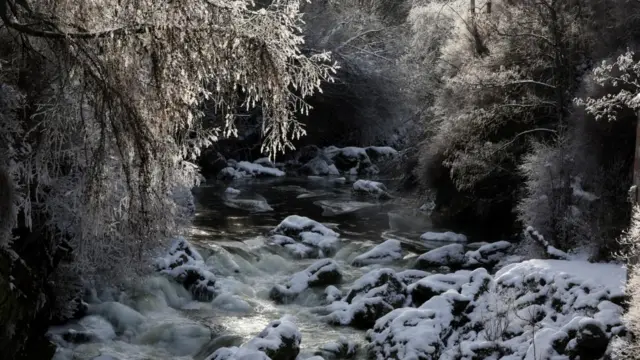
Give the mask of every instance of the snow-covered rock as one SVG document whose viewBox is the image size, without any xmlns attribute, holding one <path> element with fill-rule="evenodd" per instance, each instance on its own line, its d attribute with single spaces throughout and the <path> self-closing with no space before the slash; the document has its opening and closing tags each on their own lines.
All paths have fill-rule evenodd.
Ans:
<svg viewBox="0 0 640 360">
<path fill-rule="evenodd" d="M 254 198 L 239 198 L 235 196 L 227 196 L 224 201 L 224 205 L 234 208 L 248 211 L 253 213 L 266 212 L 273 211 L 273 208 L 268 204 L 267 200 L 260 196 L 256 195 L 255 194 Z"/>
<path fill-rule="evenodd" d="M 418 281 L 432 274 L 430 273 L 425 271 L 414 269 L 410 269 L 395 273 L 401 279 L 404 284 L 409 285 Z"/>
<path fill-rule="evenodd" d="M 274 168 L 276 167 L 274 163 L 267 157 L 262 157 L 252 162 L 255 164 L 260 165 L 265 167 Z"/>
<path fill-rule="evenodd" d="M 328 259 L 323 259 L 317 261 L 306 269 L 295 274 L 289 279 L 285 285 L 275 285 L 271 290 L 269 295 L 271 299 L 279 303 L 286 303 L 291 301 L 296 298 L 299 294 L 308 288 L 331 285 L 339 283 L 342 277 L 337 264 L 334 260 Z"/>
<path fill-rule="evenodd" d="M 387 191 L 387 189 L 385 185 L 379 182 L 372 181 L 368 180 L 363 180 L 361 179 L 356 181 L 353 185 L 353 191 L 357 194 L 362 194 L 375 197 L 381 199 L 388 199 L 392 197 Z"/>
<path fill-rule="evenodd" d="M 282 318 L 272 322 L 257 336 L 241 347 L 221 348 L 217 350 L 205 360 L 295 360 L 300 351 L 301 334 L 289 315 Z"/>
<path fill-rule="evenodd" d="M 465 235 L 452 232 L 427 232 L 422 234 L 420 238 L 424 241 L 437 242 L 458 242 L 462 243 L 467 242 L 467 238 Z"/>
<path fill-rule="evenodd" d="M 229 166 L 224 168 L 218 173 L 217 178 L 221 180 L 232 180 L 246 178 L 250 177 L 250 175 L 242 171 L 238 171 L 233 167 Z"/>
<path fill-rule="evenodd" d="M 376 246 L 370 250 L 356 257 L 352 262 L 352 266 L 364 266 L 372 264 L 382 264 L 389 263 L 402 258 L 403 257 L 400 240 L 390 239 Z"/>
<path fill-rule="evenodd" d="M 300 255 L 316 255 L 319 257 L 324 257 L 336 251 L 339 244 L 339 234 L 318 222 L 306 217 L 291 215 L 284 219 L 275 229 L 271 231 L 271 235 L 283 235 L 295 241 L 294 243 L 289 242 L 282 246 Z M 313 254 L 309 253 L 307 247 L 317 251 Z M 284 238 L 278 238 L 280 242 L 285 241 Z M 305 247 L 298 246 L 303 244 Z"/>
<path fill-rule="evenodd" d="M 465 255 L 465 262 L 463 266 L 465 268 L 485 267 L 489 269 L 492 268 L 501 262 L 505 257 L 512 246 L 511 242 L 503 241 L 495 242 L 480 246 L 477 250 L 467 252 Z"/>
<path fill-rule="evenodd" d="M 620 264 L 596 264 L 579 261 L 549 260 L 530 260 L 502 267 L 493 278 L 484 268 L 472 271 L 462 270 L 452 274 L 431 275 L 409 286 L 409 292 L 416 308 L 407 307 L 395 309 L 377 320 L 373 328 L 367 332 L 368 348 L 371 357 L 378 360 L 425 359 L 458 360 L 462 359 L 541 360 L 568 359 L 598 359 L 606 354 L 611 337 L 625 332 L 621 319 L 622 307 L 618 305 L 624 292 L 625 270 Z M 423 299 L 415 298 L 420 291 Z"/>
<path fill-rule="evenodd" d="M 394 309 L 403 305 L 407 298 L 407 294 L 406 286 L 392 269 L 378 269 L 370 272 L 364 275 L 354 283 L 347 294 L 342 301 L 337 301 L 327 306 L 328 314 L 323 318 L 328 322 L 339 325 L 349 325 L 357 328 L 366 329 L 370 328 L 375 322 L 380 317 Z"/>
<path fill-rule="evenodd" d="M 381 160 L 385 160 L 396 157 L 398 155 L 398 151 L 391 147 L 385 146 L 370 146 L 365 148 L 365 151 L 371 161 L 375 162 Z"/>
<path fill-rule="evenodd" d="M 300 233 L 305 232 L 314 232 L 324 236 L 339 237 L 339 234 L 318 222 L 306 217 L 295 215 L 291 215 L 284 219 L 273 231 L 273 233 L 285 235 L 291 237 L 299 236 Z"/>
<path fill-rule="evenodd" d="M 461 268 L 465 261 L 465 249 L 463 245 L 457 243 L 443 246 L 429 251 L 419 256 L 416 262 L 415 268 L 424 270 L 445 266 L 455 270 Z"/>
<path fill-rule="evenodd" d="M 239 194 L 242 192 L 239 190 L 231 187 L 227 187 L 225 191 L 225 194 L 228 196 L 234 196 Z"/>
<path fill-rule="evenodd" d="M 332 216 L 341 215 L 354 212 L 362 209 L 372 207 L 377 205 L 375 203 L 354 201 L 347 201 L 325 200 L 321 200 L 313 203 L 319 206 L 323 209 L 322 216 Z"/>
<path fill-rule="evenodd" d="M 315 354 L 320 356 L 324 359 L 329 360 L 348 359 L 352 359 L 357 355 L 359 348 L 358 344 L 353 341 L 347 339 L 342 337 L 336 341 L 325 344 L 318 349 Z"/>
<path fill-rule="evenodd" d="M 464 269 L 473 269 L 483 267 L 490 270 L 504 260 L 512 245 L 506 241 L 500 241 L 498 242 L 485 244 L 472 251 L 465 251 L 465 247 L 459 243 L 449 244 L 432 250 L 418 257 L 415 268 L 425 270 L 445 266 L 453 270 Z"/>
<path fill-rule="evenodd" d="M 161 258 L 156 259 L 155 264 L 157 270 L 166 275 L 172 278 L 192 293 L 195 300 L 202 301 L 211 301 L 217 295 L 217 291 L 215 287 L 216 281 L 214 274 L 210 272 L 205 263 L 203 258 L 197 250 L 182 236 L 173 240 L 167 255 Z"/>
<path fill-rule="evenodd" d="M 302 174 L 306 175 L 323 176 L 330 175 L 337 176 L 341 174 L 334 164 L 330 163 L 330 160 L 326 159 L 322 157 L 316 157 L 303 165 L 299 170 Z"/>
<path fill-rule="evenodd" d="M 273 167 L 264 166 L 260 164 L 247 162 L 248 161 L 242 161 L 237 163 L 236 169 L 249 175 L 255 177 L 262 177 L 269 176 L 278 177 L 285 176 L 285 173 L 282 171 Z"/>
<path fill-rule="evenodd" d="M 333 303 L 333 302 L 341 300 L 343 296 L 342 291 L 340 290 L 336 287 L 332 285 L 331 285 L 326 288 L 324 292 L 327 303 Z"/>
</svg>

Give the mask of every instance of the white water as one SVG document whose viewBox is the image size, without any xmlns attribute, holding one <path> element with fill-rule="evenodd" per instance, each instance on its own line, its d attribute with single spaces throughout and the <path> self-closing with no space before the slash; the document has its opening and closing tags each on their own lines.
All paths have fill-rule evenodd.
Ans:
<svg viewBox="0 0 640 360">
<path fill-rule="evenodd" d="M 335 217 L 322 217 L 326 201 L 351 201 L 349 185 L 337 186 L 331 183 L 296 181 L 281 179 L 276 182 L 261 182 L 233 184 L 244 193 L 259 193 L 275 210 L 271 212 L 249 214 L 243 210 L 227 207 L 224 203 L 224 186 L 204 187 L 198 190 L 199 209 L 190 240 L 198 247 L 217 278 L 217 283 L 224 291 L 210 303 L 192 301 L 190 293 L 163 276 L 153 275 L 127 287 L 121 292 L 96 293 L 89 312 L 94 316 L 50 330 L 52 336 L 61 345 L 55 359 L 141 360 L 146 359 L 203 359 L 220 347 L 237 345 L 254 337 L 270 322 L 286 314 L 292 314 L 302 334 L 301 359 L 309 358 L 320 347 L 343 336 L 364 345 L 364 332 L 347 327 L 331 326 L 320 320 L 313 308 L 325 304 L 323 289 L 310 289 L 301 294 L 292 305 L 276 305 L 269 298 L 269 290 L 276 284 L 282 284 L 294 273 L 309 266 L 314 260 L 295 260 L 281 249 L 267 246 L 263 234 L 288 215 L 295 214 L 307 216 L 327 224 L 333 224 L 341 235 L 341 248 L 333 257 L 340 265 L 344 281 L 337 287 L 343 290 L 364 273 L 383 265 L 375 265 L 358 268 L 349 265 L 354 258 L 389 238 L 401 240 L 406 258 L 383 266 L 399 269 L 407 268 L 418 240 L 420 231 L 428 231 L 428 222 L 418 214 L 411 218 L 398 215 L 398 210 L 412 206 L 397 199 L 384 205 L 377 204 Z M 60 335 L 70 328 L 89 330 L 99 335 L 93 342 L 78 345 L 64 341 Z M 301 189 L 325 195 L 300 198 Z M 408 219 L 410 226 L 397 219 Z M 361 351 L 358 358 L 365 358 Z"/>
</svg>

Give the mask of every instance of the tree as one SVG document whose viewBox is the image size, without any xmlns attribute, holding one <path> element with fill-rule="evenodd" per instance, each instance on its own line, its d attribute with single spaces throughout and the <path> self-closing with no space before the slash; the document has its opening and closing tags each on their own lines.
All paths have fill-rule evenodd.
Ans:
<svg viewBox="0 0 640 360">
<path fill-rule="evenodd" d="M 16 301 L 16 314 L 25 314 L 25 324 L 33 313 L 43 309 L 40 295 L 53 272 L 61 269 L 88 279 L 105 272 L 113 282 L 145 267 L 147 255 L 169 236 L 176 235 L 190 205 L 184 195 L 199 179 L 197 167 L 192 163 L 201 148 L 223 136 L 235 135 L 235 110 L 260 105 L 262 113 L 263 151 L 272 155 L 291 147 L 290 139 L 305 134 L 295 115 L 310 110 L 305 101 L 335 71 L 326 52 L 308 56 L 302 54 L 301 17 L 298 0 L 276 0 L 257 10 L 249 0 L 211 1 L 100 0 L 91 2 L 68 0 L 0 0 L 0 49 L 0 161 L 0 165 L 11 180 L 13 207 L 9 209 L 14 239 L 2 243 L 0 254 L 16 253 L 31 270 L 32 284 L 10 279 L 28 279 L 9 272 L 19 268 L 3 263 L 17 258 L 0 256 L 0 291 L 13 297 L 11 289 L 37 288 L 32 299 Z M 202 111 L 211 106 L 225 122 L 220 129 L 204 129 L 201 120 Z M 0 322 L 11 332 L 13 318 L 0 307 Z M 24 343 L 9 336 L 9 357 Z M 24 336 L 19 325 L 15 337 Z"/>
</svg>

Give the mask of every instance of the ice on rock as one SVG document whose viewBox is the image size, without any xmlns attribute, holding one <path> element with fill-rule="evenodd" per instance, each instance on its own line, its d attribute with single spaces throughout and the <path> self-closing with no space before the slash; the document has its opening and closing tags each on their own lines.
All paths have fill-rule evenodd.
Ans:
<svg viewBox="0 0 640 360">
<path fill-rule="evenodd" d="M 251 312 L 253 309 L 249 303 L 236 295 L 229 293 L 224 293 L 219 295 L 213 299 L 212 304 L 216 309 L 220 309 L 231 312 L 246 313 Z"/>
<path fill-rule="evenodd" d="M 358 194 L 364 194 L 376 197 L 382 199 L 387 199 L 391 197 L 387 190 L 386 186 L 382 183 L 369 180 L 363 180 L 361 179 L 356 181 L 353 185 L 353 191 Z"/>
<path fill-rule="evenodd" d="M 177 356 L 187 356 L 192 354 L 211 340 L 211 330 L 203 325 L 192 323 L 165 323 L 150 328 L 142 334 L 136 338 L 135 342 L 139 344 L 161 347 L 171 354 Z"/>
<path fill-rule="evenodd" d="M 429 251 L 419 256 L 415 265 L 417 269 L 427 269 L 436 268 L 442 266 L 446 266 L 454 270 L 460 269 L 465 262 L 465 249 L 463 245 L 455 243 L 443 246 Z"/>
<path fill-rule="evenodd" d="M 163 274 L 167 275 L 175 280 L 192 293 L 194 299 L 201 301 L 210 301 L 215 297 L 216 293 L 215 285 L 216 281 L 215 277 L 208 268 L 199 252 L 184 238 L 180 237 L 172 241 L 168 254 L 164 257 L 155 260 L 155 264 L 158 271 Z"/>
<path fill-rule="evenodd" d="M 336 262 L 330 259 L 323 259 L 316 262 L 304 270 L 293 275 L 285 285 L 275 285 L 270 292 L 270 298 L 279 303 L 286 303 L 291 301 L 296 298 L 299 294 L 308 288 L 336 284 L 340 282 L 342 275 Z"/>
<path fill-rule="evenodd" d="M 84 317 L 77 322 L 53 327 L 48 330 L 47 335 L 51 337 L 55 342 L 62 343 L 64 342 L 76 344 L 98 342 L 105 342 L 116 338 L 116 333 L 114 327 L 111 323 L 101 316 L 95 315 L 90 315 Z M 132 327 L 136 328 L 140 324 L 136 324 Z M 122 328 L 120 332 L 124 331 Z"/>
<path fill-rule="evenodd" d="M 389 263 L 402 258 L 403 258 L 400 240 L 390 239 L 376 246 L 372 249 L 358 256 L 353 260 L 352 265 L 357 266 L 364 266 L 372 264 L 382 264 Z"/>
<path fill-rule="evenodd" d="M 467 238 L 465 235 L 452 232 L 427 232 L 422 234 L 420 238 L 424 241 L 437 242 L 457 242 L 462 243 L 467 242 Z"/>
<path fill-rule="evenodd" d="M 88 304 L 88 314 L 93 315 L 97 315 L 107 320 L 112 325 L 115 330 L 116 334 L 122 334 L 126 331 L 134 332 L 134 334 L 145 321 L 145 317 L 135 310 L 121 303 L 110 301 L 97 304 Z"/>
</svg>

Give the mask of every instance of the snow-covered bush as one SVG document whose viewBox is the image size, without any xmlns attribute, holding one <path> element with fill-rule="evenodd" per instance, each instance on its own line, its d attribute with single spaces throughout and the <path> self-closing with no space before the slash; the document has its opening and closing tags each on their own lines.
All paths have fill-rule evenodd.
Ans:
<svg viewBox="0 0 640 360">
<path fill-rule="evenodd" d="M 631 222 L 628 229 L 623 235 L 621 239 L 621 243 L 623 247 L 622 259 L 627 263 L 627 278 L 626 293 L 629 298 L 628 309 L 624 316 L 624 320 L 625 324 L 633 336 L 620 338 L 616 346 L 616 351 L 617 359 L 638 359 L 638 354 L 640 354 L 640 342 L 637 336 L 640 332 L 640 260 L 640 206 L 634 205 Z"/>
</svg>

